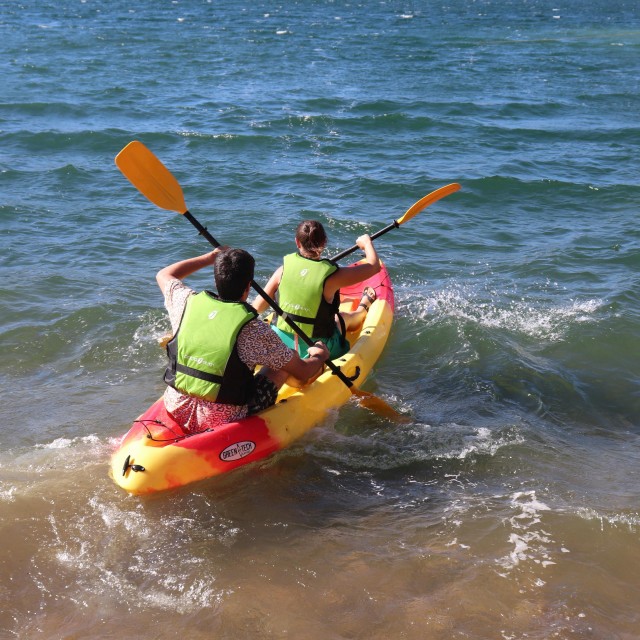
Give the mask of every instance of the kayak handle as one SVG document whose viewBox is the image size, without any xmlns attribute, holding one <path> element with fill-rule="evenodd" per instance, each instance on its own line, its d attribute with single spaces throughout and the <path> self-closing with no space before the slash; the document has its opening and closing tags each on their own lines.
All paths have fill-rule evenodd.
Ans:
<svg viewBox="0 0 640 640">
<path fill-rule="evenodd" d="M 353 376 L 350 377 L 345 374 L 341 371 L 340 367 L 336 367 L 336 371 L 332 371 L 332 375 L 338 375 L 338 373 L 345 377 L 348 380 L 352 382 L 358 379 L 360 375 L 360 367 L 356 366 L 355 372 Z"/>
</svg>

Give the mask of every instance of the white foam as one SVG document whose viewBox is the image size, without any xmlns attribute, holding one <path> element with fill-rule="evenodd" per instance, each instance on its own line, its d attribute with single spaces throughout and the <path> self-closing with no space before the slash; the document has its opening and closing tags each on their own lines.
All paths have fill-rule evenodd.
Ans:
<svg viewBox="0 0 640 640">
<path fill-rule="evenodd" d="M 534 490 L 529 491 L 519 491 L 511 495 L 510 505 L 517 512 L 507 520 L 513 529 L 508 537 L 508 542 L 514 547 L 511 551 L 496 562 L 507 571 L 517 568 L 521 563 L 530 562 L 545 568 L 557 563 L 552 559 L 550 548 L 554 542 L 549 533 L 540 527 L 543 512 L 550 511 L 550 507 L 538 499 Z M 537 577 L 533 582 L 534 586 L 541 586 L 546 583 Z"/>
<path fill-rule="evenodd" d="M 75 438 L 63 438 L 65 437 L 58 438 L 49 443 L 42 444 L 38 444 L 34 447 L 37 449 L 65 449 L 78 444 L 89 444 L 93 445 L 101 443 L 99 439 L 96 435 L 91 435 Z"/>
<path fill-rule="evenodd" d="M 17 489 L 15 485 L 12 485 L 5 489 L 5 488 L 0 487 L 0 501 L 7 502 L 15 502 Z"/>
<path fill-rule="evenodd" d="M 583 300 L 569 300 L 556 305 L 542 302 L 532 303 L 528 297 L 515 298 L 512 293 L 511 300 L 498 303 L 492 301 L 503 294 L 496 291 L 489 291 L 490 301 L 485 300 L 487 292 L 480 293 L 463 286 L 454 286 L 450 288 L 433 292 L 432 295 L 415 300 L 407 300 L 398 305 L 400 309 L 411 309 L 413 315 L 422 320 L 428 319 L 451 318 L 468 322 L 492 329 L 502 329 L 536 338 L 557 341 L 562 340 L 568 330 L 574 323 L 594 322 L 594 315 L 603 305 L 603 301 L 598 298 Z M 552 288 L 558 285 L 554 283 L 547 283 Z"/>
<path fill-rule="evenodd" d="M 525 440 L 519 433 L 503 435 L 498 435 L 485 427 L 462 426 L 454 423 L 441 426 L 448 436 L 445 443 L 446 450 L 434 452 L 437 459 L 464 459 L 478 455 L 487 455 L 494 456 L 501 448 L 521 443 Z M 459 442 L 452 441 L 452 436 L 460 438 Z"/>
<path fill-rule="evenodd" d="M 217 607 L 228 592 L 217 588 L 214 579 L 203 566 L 207 561 L 206 557 L 193 554 L 191 548 L 175 547 L 175 540 L 196 536 L 219 541 L 226 545 L 239 531 L 221 522 L 203 532 L 200 521 L 190 516 L 180 516 L 173 513 L 157 518 L 151 517 L 147 507 L 138 500 L 125 500 L 114 503 L 105 502 L 102 496 L 94 496 L 87 503 L 89 508 L 71 521 L 62 514 L 48 516 L 53 535 L 52 551 L 57 562 L 78 575 L 77 583 L 67 594 L 71 600 L 84 598 L 88 592 L 100 597 L 117 597 L 139 608 L 160 607 L 168 611 L 184 614 Z M 113 538 L 121 541 L 115 555 L 109 543 Z M 158 550 L 172 549 L 172 562 L 167 562 L 167 556 Z M 125 555 L 128 559 L 124 568 L 121 561 Z M 140 589 L 141 585 L 154 585 L 149 588 Z"/>
<path fill-rule="evenodd" d="M 601 514 L 594 509 L 582 508 L 577 511 L 578 516 L 586 520 L 598 520 L 603 531 L 606 525 L 617 527 L 621 525 L 633 532 L 640 529 L 640 513 L 636 512 L 624 514 Z"/>
</svg>

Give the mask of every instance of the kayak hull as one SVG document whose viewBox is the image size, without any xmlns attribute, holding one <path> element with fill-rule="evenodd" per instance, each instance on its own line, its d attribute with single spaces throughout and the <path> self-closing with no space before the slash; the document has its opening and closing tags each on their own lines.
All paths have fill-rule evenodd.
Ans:
<svg viewBox="0 0 640 640">
<path fill-rule="evenodd" d="M 131 428 L 121 439 L 112 455 L 110 474 L 117 484 L 131 494 L 141 495 L 168 490 L 225 473 L 244 465 L 263 459 L 288 446 L 326 418 L 327 414 L 343 405 L 352 395 L 350 389 L 328 369 L 315 380 L 300 391 L 285 385 L 280 391 L 276 404 L 258 414 L 193 435 L 187 435 L 165 409 L 162 398 L 158 400 L 134 422 Z M 376 288 L 377 298 L 371 307 L 360 330 L 348 336 L 352 347 L 348 353 L 334 361 L 344 374 L 353 380 L 355 386 L 360 387 L 383 351 L 393 322 L 394 306 L 393 288 L 384 264 L 381 272 L 369 280 L 341 291 L 341 309 L 355 309 L 366 285 Z"/>
</svg>

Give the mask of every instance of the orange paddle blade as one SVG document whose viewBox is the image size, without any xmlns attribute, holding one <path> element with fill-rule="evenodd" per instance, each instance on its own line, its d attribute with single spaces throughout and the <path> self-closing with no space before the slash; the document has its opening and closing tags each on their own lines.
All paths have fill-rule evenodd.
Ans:
<svg viewBox="0 0 640 640">
<path fill-rule="evenodd" d="M 124 175 L 142 194 L 159 207 L 183 214 L 188 212 L 181 187 L 173 175 L 151 151 L 142 143 L 138 141 L 132 141 L 122 149 L 115 159 L 115 163 Z"/>
<path fill-rule="evenodd" d="M 351 391 L 353 396 L 357 397 L 360 405 L 383 417 L 387 418 L 395 422 L 405 424 L 413 421 L 409 416 L 401 414 L 385 401 L 375 395 L 352 386 Z"/>
<path fill-rule="evenodd" d="M 461 188 L 459 183 L 452 183 L 435 190 L 422 198 L 411 206 L 402 217 L 397 220 L 398 226 L 408 221 L 429 205 L 457 191 Z"/>
</svg>

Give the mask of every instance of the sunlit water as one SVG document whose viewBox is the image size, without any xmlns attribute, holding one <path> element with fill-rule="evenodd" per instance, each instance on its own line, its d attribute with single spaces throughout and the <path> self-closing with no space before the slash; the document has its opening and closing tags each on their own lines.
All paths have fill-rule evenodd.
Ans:
<svg viewBox="0 0 640 640">
<path fill-rule="evenodd" d="M 17 638 L 410 638 L 638 638 L 640 487 L 640 234 L 638 230 L 640 10 L 636 2 L 456 1 L 445 3 L 296 3 L 67 1 L 47 2 L 4 3 L 0 12 L 2 95 L 0 99 L 0 329 L 2 401 L 0 446 L 0 638 Z M 262 283 L 292 246 L 293 227 L 303 218 L 320 218 L 328 229 L 332 254 L 386 225 L 427 192 L 454 181 L 463 187 L 377 243 L 395 284 L 398 315 L 387 347 L 366 387 L 413 417 L 400 428 L 352 404 L 344 407 L 288 450 L 230 475 L 149 499 L 126 496 L 107 475 L 110 453 L 133 419 L 161 394 L 164 356 L 157 342 L 169 327 L 153 275 L 160 267 L 209 248 L 186 221 L 149 203 L 120 175 L 112 159 L 133 138 L 150 146 L 180 180 L 189 207 L 219 241 L 254 252 Z M 209 286 L 210 273 L 190 279 L 195 287 Z"/>
</svg>

